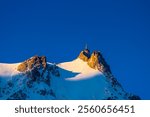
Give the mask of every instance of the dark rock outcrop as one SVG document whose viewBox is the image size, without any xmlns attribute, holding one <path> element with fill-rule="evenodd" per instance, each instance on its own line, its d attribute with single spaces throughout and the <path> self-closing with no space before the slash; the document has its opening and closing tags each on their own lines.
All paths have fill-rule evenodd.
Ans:
<svg viewBox="0 0 150 117">
<path fill-rule="evenodd" d="M 47 64 L 46 61 L 46 57 L 44 56 L 38 57 L 40 56 L 35 56 L 33 57 L 32 57 L 29 59 L 25 61 L 18 66 L 17 70 L 21 72 L 26 72 L 24 71 L 35 69 L 33 68 L 41 69 L 45 69 Z"/>
<path fill-rule="evenodd" d="M 96 69 L 97 69 L 97 67 L 99 63 L 99 52 L 95 51 L 94 51 L 91 56 L 87 62 L 87 63 L 91 68 Z"/>
<path fill-rule="evenodd" d="M 89 60 L 90 56 L 90 51 L 87 49 L 84 50 L 80 52 L 82 53 L 80 53 L 78 58 L 80 58 L 82 60 L 87 62 Z"/>
<path fill-rule="evenodd" d="M 27 96 L 22 90 L 20 90 L 10 96 L 7 100 L 24 100 L 28 97 Z"/>
<path fill-rule="evenodd" d="M 130 100 L 141 100 L 141 98 L 139 96 L 131 94 L 127 94 L 129 95 L 128 98 Z"/>
<path fill-rule="evenodd" d="M 97 69 L 102 72 L 110 72 L 111 73 L 110 67 L 109 66 L 106 62 L 102 55 L 99 51 L 94 51 L 89 59 L 87 63 L 91 68 L 96 69 Z"/>
<path fill-rule="evenodd" d="M 60 77 L 60 74 L 58 68 L 55 64 L 47 64 L 46 57 L 44 56 L 34 56 L 29 59 L 23 62 L 18 66 L 17 70 L 20 72 L 21 72 L 23 78 L 24 77 L 26 79 L 25 82 L 27 87 L 31 89 L 32 88 L 34 88 L 34 84 L 36 83 L 38 84 L 42 83 L 48 85 L 49 89 L 50 90 L 42 89 L 37 90 L 37 93 L 40 93 L 38 94 L 44 96 L 46 95 L 48 96 L 49 95 L 53 96 L 54 95 L 56 94 L 51 95 L 51 92 L 52 92 L 54 91 L 50 88 L 51 86 L 51 79 L 52 75 L 56 77 Z M 13 95 L 14 100 L 15 99 L 19 99 L 19 97 L 20 95 L 24 97 L 26 97 L 21 93 L 23 92 L 20 92 Z"/>
</svg>

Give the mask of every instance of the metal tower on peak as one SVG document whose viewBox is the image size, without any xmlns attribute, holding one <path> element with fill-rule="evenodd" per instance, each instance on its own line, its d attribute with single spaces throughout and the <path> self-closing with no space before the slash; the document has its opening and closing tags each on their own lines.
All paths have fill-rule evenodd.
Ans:
<svg viewBox="0 0 150 117">
<path fill-rule="evenodd" d="M 88 45 L 86 43 L 85 48 L 85 50 L 88 50 Z"/>
</svg>

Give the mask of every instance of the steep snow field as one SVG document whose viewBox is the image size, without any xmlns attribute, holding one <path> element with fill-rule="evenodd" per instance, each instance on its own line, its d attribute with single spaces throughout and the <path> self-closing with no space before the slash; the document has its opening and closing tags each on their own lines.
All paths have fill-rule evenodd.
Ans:
<svg viewBox="0 0 150 117">
<path fill-rule="evenodd" d="M 87 62 L 85 62 L 82 60 L 78 58 L 78 59 L 73 60 L 75 61 L 61 63 L 57 65 L 61 68 L 69 71 L 70 71 L 74 73 L 78 73 L 79 74 L 74 77 L 72 78 L 66 78 L 66 80 L 78 80 L 85 79 L 99 75 L 102 75 L 102 73 L 101 73 L 97 70 L 90 68 L 87 64 Z"/>
<path fill-rule="evenodd" d="M 61 75 L 65 78 L 63 78 L 62 82 L 56 81 L 59 79 L 55 79 L 52 84 L 56 85 L 54 86 L 53 86 L 58 95 L 58 97 L 66 99 L 98 99 L 103 97 L 103 98 L 105 97 L 104 92 L 104 87 L 108 87 L 106 86 L 108 85 L 102 73 L 97 70 L 95 70 L 89 67 L 86 62 L 83 61 L 78 58 L 79 59 L 75 59 L 74 61 L 62 63 L 58 64 L 59 67 L 65 70 L 67 70 L 71 72 L 73 76 L 71 76 L 66 72 L 61 72 Z"/>
</svg>

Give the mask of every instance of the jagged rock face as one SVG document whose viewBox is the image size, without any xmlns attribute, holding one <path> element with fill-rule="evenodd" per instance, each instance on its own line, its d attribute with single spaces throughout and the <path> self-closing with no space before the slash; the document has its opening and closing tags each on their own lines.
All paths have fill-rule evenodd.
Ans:
<svg viewBox="0 0 150 117">
<path fill-rule="evenodd" d="M 128 98 L 130 100 L 141 100 L 141 98 L 139 96 L 131 94 L 127 94 L 129 95 Z"/>
<path fill-rule="evenodd" d="M 102 67 L 102 71 L 104 72 L 108 72 L 111 73 L 110 67 L 109 66 L 105 60 L 100 52 L 99 53 L 99 65 L 103 66 Z"/>
<path fill-rule="evenodd" d="M 34 82 L 42 82 L 50 86 L 50 78 L 51 74 L 57 77 L 61 76 L 60 75 L 59 71 L 57 69 L 59 68 L 55 65 L 47 65 L 46 61 L 46 57 L 45 56 L 39 57 L 40 56 L 36 56 L 32 57 L 19 65 L 17 70 L 21 72 L 23 72 L 23 73 L 26 77 L 30 78 L 26 83 L 29 88 L 31 88 Z M 24 66 L 26 67 L 21 67 Z"/>
<path fill-rule="evenodd" d="M 7 83 L 3 89 L 1 89 L 4 94 L 8 94 L 7 93 L 13 92 L 12 89 L 16 87 L 18 87 L 18 90 L 14 91 L 11 95 L 6 98 L 6 99 L 11 100 L 15 100 L 13 99 L 22 100 L 29 99 L 32 97 L 29 95 L 29 91 L 32 95 L 32 93 L 36 93 L 40 97 L 42 98 L 47 97 L 50 99 L 55 99 L 56 97 L 54 92 L 52 88 L 51 87 L 51 77 L 55 76 L 56 77 L 60 77 L 60 74 L 58 68 L 55 64 L 47 64 L 45 55 L 41 57 L 37 56 L 34 56 L 20 64 L 17 69 L 20 73 L 16 76 L 12 76 L 12 78 Z M 17 83 L 16 84 L 12 82 L 14 82 L 14 79 Z"/>
<path fill-rule="evenodd" d="M 60 76 L 60 74 L 57 66 L 56 65 L 52 65 L 48 64 L 45 69 L 38 69 L 39 65 L 36 66 L 36 64 L 30 69 L 25 70 L 27 71 L 21 72 L 20 72 L 19 76 L 14 76 L 12 79 L 16 81 L 17 83 L 15 84 L 12 84 L 13 81 L 10 80 L 7 84 L 5 89 L 4 87 L 4 93 L 8 92 L 9 93 L 13 91 L 11 90 L 15 87 L 18 87 L 18 89 L 21 89 L 13 93 L 7 98 L 5 99 L 10 100 L 20 100 L 33 99 L 31 98 L 36 99 L 36 97 L 32 97 L 29 93 L 34 94 L 34 93 L 39 96 L 37 99 L 41 98 L 46 99 L 45 97 L 47 97 L 49 99 L 55 99 L 56 97 L 55 93 L 51 87 L 51 78 L 54 76 L 59 78 Z M 34 57 L 33 57 L 30 59 L 26 61 L 29 61 L 34 59 Z M 17 84 L 18 82 L 20 83 L 18 84 Z"/>
<path fill-rule="evenodd" d="M 99 55 L 100 53 L 96 51 L 94 51 L 89 59 L 87 63 L 91 68 L 96 69 L 97 69 L 97 67 L 99 63 Z"/>
<path fill-rule="evenodd" d="M 91 68 L 96 69 L 97 69 L 102 72 L 110 72 L 111 73 L 110 67 L 109 66 L 106 62 L 102 55 L 99 51 L 94 51 L 91 56 L 88 60 L 87 63 Z"/>
<path fill-rule="evenodd" d="M 102 63 L 101 65 L 99 60 L 100 54 L 100 52 L 96 51 L 93 52 L 91 56 L 90 53 L 88 49 L 86 49 L 82 51 L 81 52 L 78 58 L 79 58 L 84 61 L 87 62 L 87 63 L 91 68 L 96 69 L 102 69 Z"/>
<path fill-rule="evenodd" d="M 82 60 L 87 62 L 90 57 L 90 51 L 87 49 L 84 50 L 80 52 L 82 53 L 80 53 L 78 58 L 82 59 Z"/>
<path fill-rule="evenodd" d="M 40 56 L 35 56 L 25 61 L 18 66 L 17 70 L 21 72 L 25 72 L 25 71 L 33 69 L 33 66 L 35 68 L 36 67 L 38 69 L 45 69 L 47 64 L 46 63 L 46 57 L 45 56 L 39 57 Z"/>
</svg>

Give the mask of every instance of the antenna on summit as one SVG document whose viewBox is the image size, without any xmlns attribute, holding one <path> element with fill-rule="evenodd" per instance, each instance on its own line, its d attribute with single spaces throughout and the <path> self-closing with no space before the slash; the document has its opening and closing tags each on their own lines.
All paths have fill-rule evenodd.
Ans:
<svg viewBox="0 0 150 117">
<path fill-rule="evenodd" d="M 85 49 L 86 50 L 88 50 L 88 46 L 86 42 Z"/>
</svg>

